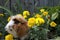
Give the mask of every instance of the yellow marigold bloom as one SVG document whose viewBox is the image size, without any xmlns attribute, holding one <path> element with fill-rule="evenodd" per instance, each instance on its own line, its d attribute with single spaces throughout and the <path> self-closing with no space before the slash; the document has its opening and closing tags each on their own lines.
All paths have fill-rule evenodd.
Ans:
<svg viewBox="0 0 60 40">
<path fill-rule="evenodd" d="M 38 25 L 46 23 L 44 22 L 46 21 L 42 18 L 36 18 L 36 24 Z"/>
<path fill-rule="evenodd" d="M 40 14 L 36 14 L 35 17 L 37 17 L 37 18 L 42 16 L 38 15 Z"/>
<path fill-rule="evenodd" d="M 10 17 L 8 17 L 7 21 L 9 22 L 10 21 Z"/>
<path fill-rule="evenodd" d="M 2 33 L 0 33 L 0 36 L 2 36 Z"/>
<path fill-rule="evenodd" d="M 28 26 L 31 27 L 35 25 L 35 18 L 29 18 L 28 21 Z"/>
<path fill-rule="evenodd" d="M 52 27 L 56 27 L 57 24 L 55 22 L 51 22 L 50 25 Z"/>
<path fill-rule="evenodd" d="M 32 24 L 28 22 L 28 27 L 31 28 L 35 25 L 32 23 Z"/>
<path fill-rule="evenodd" d="M 4 14 L 0 14 L 0 16 L 4 16 Z"/>
<path fill-rule="evenodd" d="M 30 15 L 29 11 L 25 11 L 24 10 L 23 15 Z"/>
<path fill-rule="evenodd" d="M 27 18 L 27 16 L 25 15 L 22 17 Z"/>
<path fill-rule="evenodd" d="M 27 20 L 31 22 L 31 23 L 35 23 L 35 18 L 30 18 Z"/>
<path fill-rule="evenodd" d="M 5 40 L 13 40 L 13 35 L 11 34 L 9 34 L 5 36 Z"/>
<path fill-rule="evenodd" d="M 41 9 L 40 12 L 44 12 L 45 10 L 46 9 Z"/>
<path fill-rule="evenodd" d="M 43 13 L 44 16 L 48 15 L 48 12 L 46 11 L 44 12 Z"/>
</svg>

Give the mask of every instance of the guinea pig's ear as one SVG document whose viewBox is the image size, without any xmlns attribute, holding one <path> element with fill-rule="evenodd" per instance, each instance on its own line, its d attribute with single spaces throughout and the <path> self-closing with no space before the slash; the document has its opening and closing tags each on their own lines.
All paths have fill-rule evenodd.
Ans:
<svg viewBox="0 0 60 40">
<path fill-rule="evenodd" d="M 23 18 L 19 18 L 19 20 L 23 23 L 28 23 L 26 22 L 28 21 Z"/>
</svg>

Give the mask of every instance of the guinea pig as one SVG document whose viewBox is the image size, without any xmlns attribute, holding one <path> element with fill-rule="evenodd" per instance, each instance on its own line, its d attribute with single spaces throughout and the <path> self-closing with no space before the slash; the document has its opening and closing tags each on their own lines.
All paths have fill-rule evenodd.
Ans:
<svg viewBox="0 0 60 40">
<path fill-rule="evenodd" d="M 12 16 L 11 15 L 10 20 L 5 27 L 5 29 L 8 33 L 12 34 L 15 38 L 19 38 L 18 37 L 22 40 L 23 40 L 28 36 L 28 32 L 29 28 L 27 24 L 27 20 L 22 17 L 24 16 L 18 15 L 14 15 L 16 16 Z"/>
</svg>

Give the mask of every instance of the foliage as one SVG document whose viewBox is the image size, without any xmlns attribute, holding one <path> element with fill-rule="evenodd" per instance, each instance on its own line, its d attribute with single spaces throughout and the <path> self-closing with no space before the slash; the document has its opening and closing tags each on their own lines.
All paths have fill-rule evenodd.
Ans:
<svg viewBox="0 0 60 40">
<path fill-rule="evenodd" d="M 33 13 L 33 15 L 31 16 L 29 11 L 25 11 L 21 12 L 24 14 L 20 14 L 28 21 L 28 26 L 30 27 L 29 36 L 29 40 L 31 39 L 32 40 L 32 39 L 37 40 L 47 40 L 48 36 L 47 37 L 48 33 L 49 32 L 53 29 L 52 28 L 56 28 L 57 33 L 58 31 L 59 33 L 59 28 L 57 27 L 59 27 L 57 22 L 59 21 L 56 22 L 55 20 L 58 18 L 59 14 L 59 10 L 52 13 L 50 11 L 52 10 L 46 10 L 49 8 L 46 9 L 42 8 L 45 10 L 39 9 L 41 10 L 37 13 Z M 6 21 L 6 23 L 3 22 L 2 19 L 0 21 L 2 24 L 3 25 L 5 26 L 8 21 Z M 7 9 L 5 9 L 3 6 L 2 9 L 6 10 L 6 11 L 11 14 L 11 12 Z M 2 14 L 5 15 L 0 17 L 2 18 L 6 18 L 4 17 L 7 15 Z M 6 19 L 7 20 L 8 16 Z M 0 7 L 1 9 L 1 5 Z M 5 27 L 1 27 L 3 28 Z M 57 34 L 59 34 L 58 32 Z M 1 14 L 0 13 L 0 15 L 1 15 Z M 8 15 L 9 17 L 9 14 Z M 33 24 L 33 25 L 32 26 L 32 24 Z M 4 30 L 5 29 L 3 29 L 3 30 Z M 4 32 L 3 33 L 4 35 Z M 55 30 L 55 29 L 54 29 L 54 30 Z"/>
</svg>

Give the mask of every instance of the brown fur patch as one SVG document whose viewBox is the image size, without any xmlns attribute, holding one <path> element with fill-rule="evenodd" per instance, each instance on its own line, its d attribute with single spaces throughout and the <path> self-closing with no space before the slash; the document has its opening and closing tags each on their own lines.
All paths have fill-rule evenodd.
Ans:
<svg viewBox="0 0 60 40">
<path fill-rule="evenodd" d="M 19 18 L 16 16 L 15 15 L 15 19 L 21 22 L 22 23 L 15 24 L 14 23 L 13 28 L 16 32 L 18 36 L 18 37 L 22 37 L 26 35 L 27 33 L 28 35 L 28 31 L 29 29 L 27 23 L 27 22 L 23 17 Z"/>
</svg>

